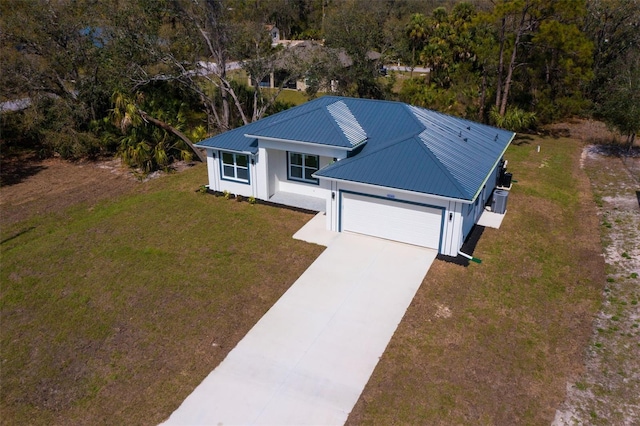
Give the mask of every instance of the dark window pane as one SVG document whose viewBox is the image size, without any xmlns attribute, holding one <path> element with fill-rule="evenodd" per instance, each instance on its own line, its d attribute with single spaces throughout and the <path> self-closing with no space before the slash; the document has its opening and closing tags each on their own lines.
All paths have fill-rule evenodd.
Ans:
<svg viewBox="0 0 640 426">
<path fill-rule="evenodd" d="M 226 178 L 227 177 L 235 178 L 235 174 L 234 167 L 225 165 L 223 168 L 223 174 Z"/>
<path fill-rule="evenodd" d="M 245 155 L 236 155 L 236 164 L 241 167 L 247 167 L 248 163 L 248 157 Z"/>
<path fill-rule="evenodd" d="M 319 159 L 318 161 L 318 156 L 306 156 L 305 163 L 306 166 L 312 168 L 316 170 L 318 169 L 318 165 Z"/>
<path fill-rule="evenodd" d="M 240 168 L 238 168 L 237 171 L 237 178 L 240 179 L 244 180 L 248 180 L 248 169 Z"/>
<path fill-rule="evenodd" d="M 302 155 L 297 153 L 290 153 L 290 164 L 295 165 L 302 165 Z"/>
<path fill-rule="evenodd" d="M 307 168 L 306 170 L 305 168 L 305 179 L 307 180 L 316 181 L 316 179 L 312 177 L 312 174 L 317 170 Z"/>
<path fill-rule="evenodd" d="M 229 153 L 223 153 L 222 156 L 222 160 L 224 164 L 234 164 L 233 154 Z"/>
<path fill-rule="evenodd" d="M 291 177 L 294 178 L 302 179 L 302 167 L 296 166 L 291 166 Z"/>
</svg>

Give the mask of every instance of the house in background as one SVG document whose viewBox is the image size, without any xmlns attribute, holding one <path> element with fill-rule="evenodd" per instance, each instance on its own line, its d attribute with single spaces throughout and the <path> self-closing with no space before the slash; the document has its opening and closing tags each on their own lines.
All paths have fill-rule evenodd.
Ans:
<svg viewBox="0 0 640 426">
<path fill-rule="evenodd" d="M 286 57 L 278 59 L 274 64 L 274 70 L 258 82 L 249 74 L 247 78 L 247 84 L 254 87 L 257 83 L 260 87 L 275 89 L 281 86 L 285 89 L 290 89 L 300 91 L 305 91 L 309 85 L 309 80 L 305 78 L 290 81 L 287 61 L 291 59 Z M 290 51 L 293 56 L 303 61 L 310 61 L 314 56 L 326 54 L 330 50 L 325 47 L 319 42 L 311 40 L 280 40 L 276 45 L 282 46 Z M 336 59 L 344 67 L 351 66 L 352 61 L 344 51 L 336 52 Z M 334 92 L 337 87 L 337 81 L 333 80 L 321 85 L 328 90 Z M 381 54 L 372 53 L 372 56 L 378 55 L 378 60 Z"/>
<path fill-rule="evenodd" d="M 348 55 L 344 49 L 335 49 L 325 47 L 322 42 L 311 40 L 288 40 L 279 38 L 279 32 L 273 33 L 279 29 L 270 25 L 265 26 L 270 32 L 273 47 L 279 46 L 289 51 L 291 55 L 299 60 L 310 62 L 315 57 L 331 55 L 330 58 L 344 68 L 352 67 L 353 63 L 352 58 Z M 300 91 L 305 91 L 310 84 L 307 78 L 293 80 L 289 80 L 289 71 L 287 71 L 291 57 L 282 57 L 275 62 L 273 71 L 266 75 L 259 81 L 251 75 L 247 75 L 247 85 L 254 87 L 256 84 L 263 88 L 267 88 L 274 89 L 282 87 L 282 88 Z M 382 75 L 386 75 L 386 68 L 381 64 L 382 54 L 370 50 L 367 54 L 367 60 L 377 64 Z M 323 91 L 336 92 L 338 83 L 337 80 L 325 81 L 321 86 Z"/>
<path fill-rule="evenodd" d="M 207 150 L 209 190 L 229 193 L 325 212 L 327 229 L 339 232 L 348 231 L 435 249 L 441 254 L 455 256 L 485 208 L 504 171 L 503 155 L 516 134 L 512 132 L 398 102 L 326 96 L 200 142 L 196 145 Z"/>
<path fill-rule="evenodd" d="M 272 45 L 277 45 L 280 41 L 280 32 L 278 28 L 274 25 L 265 25 L 266 30 L 268 31 L 272 42 Z"/>
</svg>

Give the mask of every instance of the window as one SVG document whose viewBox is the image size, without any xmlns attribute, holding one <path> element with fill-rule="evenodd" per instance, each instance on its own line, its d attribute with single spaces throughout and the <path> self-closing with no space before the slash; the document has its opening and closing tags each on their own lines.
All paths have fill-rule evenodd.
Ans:
<svg viewBox="0 0 640 426">
<path fill-rule="evenodd" d="M 314 155 L 309 155 L 300 153 L 288 152 L 288 179 L 318 184 L 318 179 L 312 177 L 312 174 L 319 170 L 319 157 Z"/>
<path fill-rule="evenodd" d="M 248 156 L 246 155 L 226 152 L 222 152 L 221 158 L 222 178 L 225 179 L 234 180 L 248 183 L 249 179 Z"/>
</svg>

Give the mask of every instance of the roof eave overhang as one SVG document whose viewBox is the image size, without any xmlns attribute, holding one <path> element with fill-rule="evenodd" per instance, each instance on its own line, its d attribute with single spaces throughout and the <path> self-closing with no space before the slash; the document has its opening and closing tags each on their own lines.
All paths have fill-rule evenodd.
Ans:
<svg viewBox="0 0 640 426">
<path fill-rule="evenodd" d="M 326 147 L 338 149 L 343 150 L 347 152 L 353 151 L 354 149 L 359 147 L 366 143 L 367 139 L 365 139 L 357 144 L 350 147 L 346 147 L 342 146 L 318 143 L 293 140 L 279 138 L 248 134 L 243 135 L 249 138 L 253 138 L 267 140 L 269 141 L 280 142 L 298 144 L 310 146 L 321 147 L 327 148 Z"/>
<path fill-rule="evenodd" d="M 477 190 L 472 199 L 469 203 L 473 203 L 480 194 L 487 182 L 491 174 L 494 170 L 503 157 L 506 151 L 515 137 L 517 133 L 513 133 L 513 134 L 509 141 L 505 146 L 503 150 L 496 160 L 490 171 L 485 178 L 482 183 Z"/>
<path fill-rule="evenodd" d="M 241 154 L 254 155 L 257 153 L 253 151 L 247 151 L 237 150 L 220 147 L 207 146 L 203 145 L 194 144 L 194 146 L 198 148 L 202 148 L 212 150 L 218 150 L 226 152 L 237 153 Z"/>
<path fill-rule="evenodd" d="M 317 175 L 314 173 L 312 176 L 319 179 L 325 179 L 329 181 L 350 183 L 372 188 L 382 189 L 390 191 L 394 191 L 407 194 L 416 195 L 426 196 L 440 200 L 447 201 L 459 202 L 465 204 L 471 204 L 475 201 L 471 200 L 467 200 L 459 198 L 449 197 L 428 193 L 408 190 L 367 183 L 350 180 L 336 178 Z"/>
</svg>

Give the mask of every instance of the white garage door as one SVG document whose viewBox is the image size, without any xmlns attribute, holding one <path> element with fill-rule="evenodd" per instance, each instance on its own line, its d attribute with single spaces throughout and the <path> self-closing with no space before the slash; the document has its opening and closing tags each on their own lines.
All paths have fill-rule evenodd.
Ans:
<svg viewBox="0 0 640 426">
<path fill-rule="evenodd" d="M 341 230 L 359 233 L 396 241 L 432 248 L 439 249 L 442 218 L 442 213 L 441 209 L 401 202 L 390 199 L 384 199 L 348 193 L 342 193 L 341 212 Z"/>
</svg>

